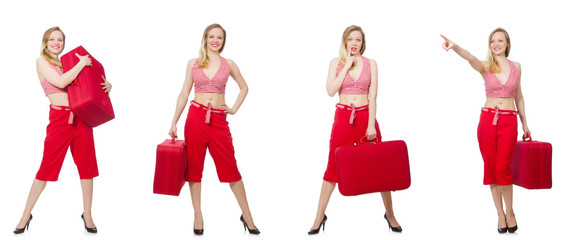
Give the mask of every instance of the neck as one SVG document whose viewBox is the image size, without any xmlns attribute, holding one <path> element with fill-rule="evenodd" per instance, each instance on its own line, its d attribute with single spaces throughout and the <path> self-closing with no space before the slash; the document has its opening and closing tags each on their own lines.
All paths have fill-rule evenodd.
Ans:
<svg viewBox="0 0 571 240">
<path fill-rule="evenodd" d="M 499 61 L 507 61 L 507 58 L 503 52 L 502 54 L 498 55 L 496 55 L 496 59 Z"/>
<path fill-rule="evenodd" d="M 214 52 L 209 50 L 207 52 L 207 56 L 212 59 L 213 58 L 219 58 L 220 56 L 218 52 Z"/>
</svg>

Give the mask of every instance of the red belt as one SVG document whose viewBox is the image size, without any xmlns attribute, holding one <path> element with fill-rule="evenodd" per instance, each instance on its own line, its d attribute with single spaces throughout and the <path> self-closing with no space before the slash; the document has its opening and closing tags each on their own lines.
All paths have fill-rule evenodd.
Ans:
<svg viewBox="0 0 571 240">
<path fill-rule="evenodd" d="M 500 111 L 499 107 L 496 105 L 494 109 L 488 108 L 482 108 L 482 111 L 485 112 L 495 113 L 492 125 L 497 125 L 497 123 L 500 117 L 500 114 L 507 115 L 516 115 L 519 113 L 516 111 Z"/>
<path fill-rule="evenodd" d="M 74 115 L 71 111 L 69 107 L 61 106 L 50 105 L 50 107 L 56 110 L 61 110 L 70 111 L 70 115 L 68 120 L 68 124 L 73 124 Z"/>
<path fill-rule="evenodd" d="M 205 123 L 207 124 L 211 123 L 210 122 L 211 113 L 224 113 L 223 111 L 217 110 L 212 110 L 211 103 L 209 102 L 207 106 L 202 105 L 193 101 L 191 103 L 192 107 L 193 106 L 203 110 L 206 110 Z"/>
<path fill-rule="evenodd" d="M 356 117 L 356 111 L 361 111 L 366 110 L 368 109 L 368 105 L 363 106 L 355 108 L 354 104 L 352 102 L 350 106 L 349 106 L 337 103 L 336 107 L 340 109 L 351 110 L 351 114 L 349 122 L 351 124 L 353 124 Z"/>
</svg>

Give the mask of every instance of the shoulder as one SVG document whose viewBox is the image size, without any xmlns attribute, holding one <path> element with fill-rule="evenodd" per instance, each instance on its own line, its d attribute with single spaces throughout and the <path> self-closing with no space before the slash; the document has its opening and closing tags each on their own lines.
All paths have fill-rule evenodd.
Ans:
<svg viewBox="0 0 571 240">
<path fill-rule="evenodd" d="M 225 58 L 221 58 L 224 59 L 225 59 L 228 65 L 232 67 L 237 65 L 236 64 L 232 59 Z"/>
<path fill-rule="evenodd" d="M 338 66 L 340 63 L 340 59 L 338 58 L 333 58 L 330 62 L 330 66 Z"/>
<path fill-rule="evenodd" d="M 48 64 L 49 66 L 49 62 L 45 59 L 42 57 L 40 57 L 36 59 L 36 64 L 39 65 L 41 64 L 42 65 Z"/>
<path fill-rule="evenodd" d="M 377 63 L 374 59 L 370 58 L 365 58 L 368 59 L 371 66 L 375 66 L 376 68 L 377 64 Z"/>
<path fill-rule="evenodd" d="M 197 58 L 193 58 L 189 60 L 187 64 L 187 66 L 191 67 L 196 66 L 197 62 L 198 64 L 198 60 Z"/>
<path fill-rule="evenodd" d="M 479 60 L 484 67 L 486 72 L 489 72 L 488 63 L 487 61 Z"/>
<path fill-rule="evenodd" d="M 516 67 L 518 70 L 519 71 L 521 71 L 521 64 L 519 62 L 513 61 L 512 62 Z"/>
</svg>

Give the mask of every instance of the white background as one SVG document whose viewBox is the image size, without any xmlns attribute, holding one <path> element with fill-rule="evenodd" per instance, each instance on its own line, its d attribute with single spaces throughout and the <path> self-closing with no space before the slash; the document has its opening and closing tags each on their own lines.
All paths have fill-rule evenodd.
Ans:
<svg viewBox="0 0 571 240">
<path fill-rule="evenodd" d="M 257 237 L 244 234 L 239 220 L 240 210 L 227 184 L 219 184 L 211 158 L 207 156 L 203 182 L 204 239 L 231 239 L 248 238 L 271 239 L 487 239 L 495 238 L 542 239 L 561 239 L 568 225 L 570 169 L 568 106 L 570 35 L 568 9 L 562 1 L 347 1 L 196 1 L 11 1 L 0 8 L 1 38 L 0 78 L 2 82 L 0 130 L 0 239 L 179 239 L 198 238 L 192 234 L 193 217 L 188 187 L 184 188 L 180 198 L 152 194 L 156 145 L 166 139 L 188 59 L 196 57 L 204 28 L 215 21 L 225 27 L 228 35 L 224 55 L 237 63 L 250 88 L 249 94 L 237 115 L 229 116 L 238 161 L 255 221 L 263 234 Z M 313 222 L 328 153 L 328 143 L 337 97 L 329 98 L 324 88 L 330 60 L 337 56 L 343 29 L 352 24 L 360 25 L 366 33 L 367 47 L 365 56 L 377 60 L 379 68 L 379 91 L 377 116 L 384 140 L 404 139 L 408 144 L 412 177 L 411 188 L 393 194 L 395 213 L 405 232 L 398 234 L 389 232 L 383 216 L 384 210 L 379 193 L 347 198 L 335 191 L 330 201 L 325 234 L 309 237 L 306 233 Z M 77 171 L 69 153 L 57 183 L 49 183 L 34 210 L 29 232 L 17 237 L 11 233 L 22 213 L 30 186 L 41 161 L 49 103 L 42 91 L 35 72 L 35 60 L 39 55 L 42 34 L 48 27 L 61 26 L 67 37 L 65 53 L 81 44 L 104 64 L 109 81 L 113 84 L 112 99 L 117 119 L 94 129 L 100 176 L 95 179 L 94 218 L 100 234 L 85 235 L 81 219 L 82 203 Z M 514 206 L 520 230 L 508 236 L 496 233 L 497 218 L 488 186 L 482 186 L 483 166 L 477 143 L 476 132 L 480 111 L 485 100 L 483 80 L 468 64 L 454 53 L 442 51 L 440 32 L 481 59 L 486 58 L 488 34 L 496 27 L 507 28 L 512 40 L 511 60 L 520 62 L 528 123 L 534 139 L 551 142 L 553 146 L 553 189 L 530 191 L 514 186 Z M 232 105 L 239 91 L 231 79 L 226 90 L 228 103 Z M 183 135 L 186 110 L 178 123 L 179 136 Z"/>
</svg>

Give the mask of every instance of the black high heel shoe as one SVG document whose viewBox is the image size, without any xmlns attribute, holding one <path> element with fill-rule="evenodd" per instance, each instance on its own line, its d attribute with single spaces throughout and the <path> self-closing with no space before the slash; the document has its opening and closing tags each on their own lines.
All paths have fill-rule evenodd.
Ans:
<svg viewBox="0 0 571 240">
<path fill-rule="evenodd" d="M 402 232 L 402 230 L 401 226 L 393 227 L 391 225 L 387 217 L 386 218 L 386 214 L 385 212 L 384 217 L 388 224 L 390 230 L 394 232 Z"/>
<path fill-rule="evenodd" d="M 203 225 L 202 229 L 192 229 L 194 230 L 194 234 L 197 235 L 203 235 L 204 231 L 204 227 Z"/>
<path fill-rule="evenodd" d="M 260 234 L 260 232 L 257 228 L 253 229 L 249 229 L 249 228 L 243 217 L 243 215 L 241 215 L 240 220 L 243 224 L 243 225 L 246 232 L 246 228 L 250 234 L 254 234 L 256 235 Z"/>
<path fill-rule="evenodd" d="M 311 235 L 317 234 L 319 233 L 322 226 L 323 226 L 323 232 L 325 228 L 325 223 L 327 219 L 327 217 L 324 213 L 324 217 L 317 229 L 310 229 L 310 231 L 308 231 L 308 234 Z"/>
<path fill-rule="evenodd" d="M 30 216 L 25 226 L 23 227 L 25 228 L 14 228 L 16 229 L 12 232 L 15 234 L 20 234 L 22 233 L 29 228 L 30 221 L 31 221 L 33 217 L 31 213 Z"/>
<path fill-rule="evenodd" d="M 197 235 L 203 235 L 204 231 L 204 229 L 194 229 L 194 234 Z"/>
<path fill-rule="evenodd" d="M 507 223 L 507 219 L 506 221 L 506 227 L 502 228 L 498 227 L 497 229 L 500 234 L 506 233 L 508 230 Z"/>
<path fill-rule="evenodd" d="M 515 233 L 516 231 L 517 230 L 518 230 L 517 222 L 516 220 L 516 225 L 512 227 L 507 226 L 509 227 L 507 227 L 507 231 L 510 233 Z M 507 216 L 506 218 L 506 227 L 507 225 Z M 514 221 L 515 219 L 515 214 L 513 214 L 514 216 Z"/>
<path fill-rule="evenodd" d="M 81 217 L 84 222 L 84 226 L 87 232 L 91 233 L 95 233 L 93 234 L 97 233 L 97 229 L 96 227 L 90 228 L 88 228 L 85 221 L 84 214 L 82 214 Z"/>
</svg>

